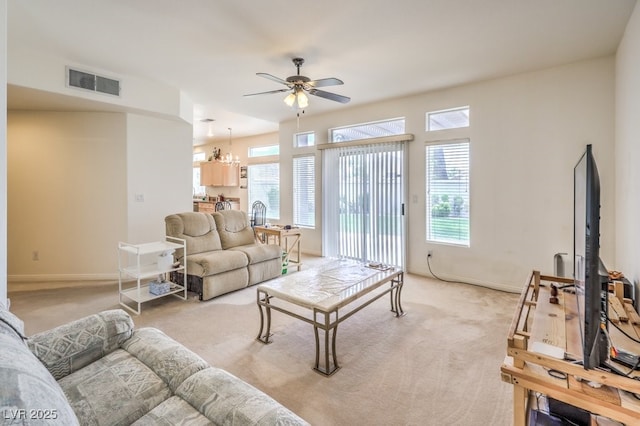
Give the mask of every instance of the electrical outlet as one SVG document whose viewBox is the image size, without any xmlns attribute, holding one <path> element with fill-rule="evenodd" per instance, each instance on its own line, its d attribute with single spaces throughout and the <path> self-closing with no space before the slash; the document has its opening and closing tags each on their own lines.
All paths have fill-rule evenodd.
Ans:
<svg viewBox="0 0 640 426">
<path fill-rule="evenodd" d="M 37 250 L 32 252 L 32 261 L 39 261 L 39 250 L 38 252 Z"/>
<path fill-rule="evenodd" d="M 431 257 L 433 256 L 433 252 L 432 250 L 428 250 L 427 257 Z"/>
</svg>

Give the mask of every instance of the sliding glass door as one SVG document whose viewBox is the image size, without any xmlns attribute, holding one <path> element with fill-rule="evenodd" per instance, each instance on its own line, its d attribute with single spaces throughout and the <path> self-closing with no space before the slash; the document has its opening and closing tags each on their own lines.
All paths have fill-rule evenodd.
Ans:
<svg viewBox="0 0 640 426">
<path fill-rule="evenodd" d="M 404 142 L 390 142 L 366 145 L 339 146 L 323 150 L 323 256 L 342 257 L 403 267 L 405 258 L 404 213 L 405 186 L 404 181 Z"/>
</svg>

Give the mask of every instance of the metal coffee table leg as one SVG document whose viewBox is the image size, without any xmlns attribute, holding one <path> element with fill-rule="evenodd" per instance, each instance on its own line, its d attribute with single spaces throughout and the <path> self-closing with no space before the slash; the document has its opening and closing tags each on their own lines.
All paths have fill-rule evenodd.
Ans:
<svg viewBox="0 0 640 426">
<path fill-rule="evenodd" d="M 326 376 L 330 376 L 340 368 L 337 361 L 336 346 L 337 324 L 338 326 L 337 312 L 335 312 L 336 316 L 335 324 L 331 325 L 331 313 L 319 311 L 314 309 L 314 316 L 313 320 L 315 340 L 315 363 L 314 370 Z M 319 330 L 324 331 L 324 353 L 323 366 L 320 366 L 320 341 Z M 318 314 L 323 319 L 323 323 L 318 321 Z M 331 334 L 331 344 L 329 341 Z"/>
<path fill-rule="evenodd" d="M 361 281 L 347 282 L 351 289 L 356 282 L 364 286 L 355 293 L 349 292 L 341 296 L 334 287 L 336 283 L 334 276 L 327 275 L 327 288 L 323 287 L 324 281 L 320 279 L 318 283 L 322 297 L 313 294 L 314 288 L 308 296 L 305 291 L 306 284 L 302 278 L 298 280 L 298 274 L 283 278 L 281 282 L 277 280 L 270 284 L 260 284 L 257 290 L 257 302 L 260 312 L 260 328 L 257 340 L 266 344 L 271 343 L 271 311 L 275 310 L 310 324 L 314 327 L 315 347 L 315 363 L 312 369 L 325 376 L 330 376 L 340 369 L 337 359 L 337 328 L 339 324 L 380 298 L 389 294 L 391 311 L 399 318 L 405 315 L 401 302 L 401 295 L 403 284 L 403 272 L 395 269 L 381 271 L 374 274 L 361 272 L 363 267 L 359 266 L 353 267 L 348 266 L 349 272 L 363 277 Z M 308 309 L 312 311 L 312 318 L 306 314 L 300 314 L 290 307 Z M 383 285 L 391 283 L 384 291 L 372 292 Z M 330 270 L 339 272 L 344 268 L 338 267 Z M 338 297 L 337 303 L 330 299 Z M 352 303 L 356 299 L 360 299 L 358 303 Z M 325 333 L 321 338 L 320 330 Z"/>
<path fill-rule="evenodd" d="M 400 317 L 405 315 L 401 303 L 401 292 L 403 285 L 403 272 L 396 278 L 391 281 L 391 285 L 392 289 L 390 293 L 391 305 L 391 311 L 394 312 L 396 317 Z"/>
<path fill-rule="evenodd" d="M 257 292 L 257 302 L 260 313 L 260 329 L 258 335 L 256 339 L 266 344 L 271 343 L 270 336 L 271 338 L 270 329 L 271 323 L 271 319 L 270 296 L 266 293 L 259 290 Z M 263 331 L 265 324 L 265 314 L 266 316 L 266 331 L 263 335 Z M 264 296 L 261 298 L 261 294 Z"/>
</svg>

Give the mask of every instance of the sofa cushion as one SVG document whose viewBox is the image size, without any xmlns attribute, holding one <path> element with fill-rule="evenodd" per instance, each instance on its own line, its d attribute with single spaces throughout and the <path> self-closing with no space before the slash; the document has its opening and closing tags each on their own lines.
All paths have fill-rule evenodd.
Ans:
<svg viewBox="0 0 640 426">
<path fill-rule="evenodd" d="M 246 245 L 235 247 L 229 250 L 239 251 L 243 252 L 248 258 L 248 262 L 250 265 L 274 259 L 280 259 L 282 255 L 282 250 L 279 245 L 271 244 L 249 244 L 251 245 Z"/>
<path fill-rule="evenodd" d="M 159 330 L 154 328 L 142 328 L 135 331 L 132 337 L 123 344 L 122 348 L 135 357 L 161 378 L 173 391 L 187 378 L 193 374 L 210 366 L 205 361 L 194 353 Z"/>
<path fill-rule="evenodd" d="M 306 424 L 306 422 L 270 397 L 266 394 L 231 374 L 218 368 L 211 367 L 195 374 L 188 379 L 177 389 L 176 394 L 182 398 L 202 413 L 216 425 L 273 425 Z"/>
<path fill-rule="evenodd" d="M 78 425 L 79 423 L 60 386 L 49 372 L 29 350 L 23 339 L 22 321 L 0 306 L 0 412 L 4 420 L 3 424 L 51 424 Z M 33 418 L 34 413 L 47 418 L 37 419 Z"/>
<path fill-rule="evenodd" d="M 213 423 L 188 403 L 181 398 L 173 395 L 172 397 L 164 401 L 144 416 L 132 424 L 132 426 L 146 426 L 169 425 L 200 426 L 209 426 Z"/>
<path fill-rule="evenodd" d="M 118 348 L 122 342 L 131 337 L 134 325 L 130 316 L 121 309 L 114 309 L 91 315 L 38 334 L 31 336 L 28 341 L 29 348 L 56 378 L 59 379 L 85 366 Z"/>
<path fill-rule="evenodd" d="M 171 391 L 165 381 L 146 365 L 125 350 L 119 349 L 77 371 L 59 380 L 59 382 L 76 414 L 83 424 L 94 425 L 128 425 L 135 421 L 172 395 Z"/>
<path fill-rule="evenodd" d="M 244 267 L 230 271 L 203 277 L 201 287 L 196 284 L 194 291 L 201 295 L 201 300 L 207 300 L 217 296 L 231 292 L 246 287 L 249 283 L 249 267 Z"/>
<path fill-rule="evenodd" d="M 222 210 L 212 214 L 220 237 L 222 248 L 226 250 L 234 247 L 251 244 L 255 242 L 255 236 L 253 230 L 249 225 L 247 215 L 244 211 L 236 210 Z"/>
<path fill-rule="evenodd" d="M 210 214 L 199 212 L 184 212 L 170 215 L 165 218 L 166 235 L 173 237 L 184 239 L 186 242 L 186 249 L 188 255 L 222 249 L 220 237 L 217 231 L 216 224 L 213 218 Z M 179 260 L 184 256 L 181 249 L 176 252 L 176 259 Z"/>
<path fill-rule="evenodd" d="M 187 274 L 203 277 L 221 273 L 245 267 L 248 265 L 248 260 L 246 255 L 239 251 L 227 250 L 219 250 L 208 252 L 187 255 Z"/>
</svg>

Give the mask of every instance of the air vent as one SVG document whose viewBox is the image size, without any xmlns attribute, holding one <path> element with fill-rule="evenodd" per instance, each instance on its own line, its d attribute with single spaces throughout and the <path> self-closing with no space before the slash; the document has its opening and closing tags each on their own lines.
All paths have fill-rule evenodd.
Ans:
<svg viewBox="0 0 640 426">
<path fill-rule="evenodd" d="M 70 68 L 67 68 L 67 82 L 68 86 L 116 96 L 120 96 L 120 81 L 86 72 Z"/>
</svg>

